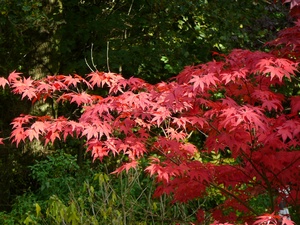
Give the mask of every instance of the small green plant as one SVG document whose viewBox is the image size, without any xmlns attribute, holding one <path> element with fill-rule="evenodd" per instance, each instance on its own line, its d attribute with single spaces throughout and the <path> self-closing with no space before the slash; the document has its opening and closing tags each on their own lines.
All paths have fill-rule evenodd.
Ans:
<svg viewBox="0 0 300 225">
<path fill-rule="evenodd" d="M 76 176 L 80 169 L 76 161 L 76 157 L 59 151 L 59 152 L 52 155 L 47 156 L 47 159 L 38 162 L 34 165 L 30 167 L 31 171 L 31 176 L 37 181 L 40 186 L 39 193 L 39 198 L 47 197 L 53 193 L 61 198 L 66 198 L 69 191 L 69 187 L 74 186 L 76 182 Z"/>
</svg>

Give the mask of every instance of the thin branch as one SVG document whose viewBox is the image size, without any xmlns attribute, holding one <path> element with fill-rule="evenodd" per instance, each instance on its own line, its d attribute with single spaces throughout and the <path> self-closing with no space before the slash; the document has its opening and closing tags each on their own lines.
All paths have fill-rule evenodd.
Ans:
<svg viewBox="0 0 300 225">
<path fill-rule="evenodd" d="M 98 70 L 94 62 L 93 55 L 93 42 L 91 45 L 91 60 L 93 67 L 97 70 Z"/>
<path fill-rule="evenodd" d="M 93 72 L 95 72 L 90 66 L 88 63 L 86 58 L 85 57 L 85 62 L 89 69 Z"/>
<path fill-rule="evenodd" d="M 109 59 L 109 41 L 107 41 L 107 56 L 106 54 L 107 60 L 107 67 L 109 74 L 110 72 Z"/>
<path fill-rule="evenodd" d="M 266 185 L 266 190 L 268 193 L 270 200 L 271 205 L 271 209 L 274 210 L 274 206 L 273 197 L 274 197 L 273 195 L 272 186 L 270 182 L 267 177 L 263 171 L 260 172 L 260 171 L 252 161 L 251 158 L 248 157 L 245 152 L 241 150 L 242 154 L 248 161 L 252 166 L 254 169 L 260 176 L 264 181 L 265 182 L 267 186 Z"/>
<path fill-rule="evenodd" d="M 253 214 L 258 215 L 258 212 L 257 212 L 251 207 L 247 204 L 241 199 L 239 198 L 234 194 L 230 192 L 224 188 L 221 187 L 213 183 L 210 183 L 211 186 L 219 190 L 227 195 L 231 196 L 232 197 L 242 205 L 246 207 L 247 209 L 253 213 Z"/>
</svg>

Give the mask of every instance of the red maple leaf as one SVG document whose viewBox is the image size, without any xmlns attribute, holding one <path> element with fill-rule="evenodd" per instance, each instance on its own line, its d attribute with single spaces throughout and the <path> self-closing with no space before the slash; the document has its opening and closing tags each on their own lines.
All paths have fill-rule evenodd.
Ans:
<svg viewBox="0 0 300 225">
<path fill-rule="evenodd" d="M 270 74 L 271 81 L 274 78 L 278 78 L 280 83 L 281 81 L 282 83 L 283 77 L 288 77 L 286 78 L 291 79 L 291 75 L 294 75 L 297 70 L 297 64 L 292 61 L 288 59 L 282 58 L 276 58 L 272 57 L 263 59 L 261 59 L 257 65 L 260 71 L 267 75 Z"/>
<path fill-rule="evenodd" d="M 38 121 L 34 122 L 31 126 L 31 130 L 32 129 L 38 134 L 36 135 L 44 134 L 48 125 L 49 125 L 49 123 L 45 121 Z"/>
<path fill-rule="evenodd" d="M 132 77 L 127 80 L 127 84 L 130 88 L 131 91 L 134 91 L 141 90 L 145 88 L 149 90 L 150 85 L 143 80 L 139 78 Z"/>
<path fill-rule="evenodd" d="M 111 173 L 114 174 L 119 174 L 123 171 L 125 170 L 127 172 L 131 169 L 133 168 L 134 169 L 137 167 L 138 163 L 138 162 L 134 160 L 135 161 L 132 161 L 128 163 L 126 163 L 117 169 L 113 172 Z"/>
<path fill-rule="evenodd" d="M 192 84 L 193 84 L 193 90 L 198 90 L 198 89 L 202 92 L 203 92 L 205 87 L 207 87 L 207 88 L 212 84 L 214 86 L 218 85 L 217 84 L 216 82 L 219 82 L 219 80 L 215 75 L 214 73 L 209 73 L 201 76 L 195 75 L 191 76 L 194 77 L 188 82 Z"/>
<path fill-rule="evenodd" d="M 109 149 L 106 147 L 101 144 L 103 143 L 98 143 L 100 144 L 94 145 L 89 147 L 90 150 L 91 148 L 93 158 L 95 159 L 93 160 L 98 159 L 101 161 L 102 161 L 103 157 L 108 156 L 109 152 Z"/>
<path fill-rule="evenodd" d="M 295 115 L 297 115 L 300 110 L 300 96 L 292 96 L 291 99 L 291 113 Z"/>
<path fill-rule="evenodd" d="M 20 77 L 22 76 L 18 76 L 22 74 L 23 73 L 18 73 L 15 71 L 13 71 L 8 77 L 8 81 L 11 83 L 16 81 L 22 78 Z"/>
<path fill-rule="evenodd" d="M 295 225 L 295 223 L 291 220 L 289 219 L 285 216 L 283 216 L 282 219 L 282 225 Z"/>
<path fill-rule="evenodd" d="M 268 90 L 255 90 L 251 95 L 252 98 L 257 99 L 258 103 L 262 103 L 262 107 L 265 108 L 270 111 L 275 110 L 275 111 L 283 109 L 282 102 L 284 100 L 284 96 L 272 92 Z"/>
<path fill-rule="evenodd" d="M 51 130 L 46 134 L 45 139 L 46 137 L 45 144 L 46 146 L 49 142 L 54 143 L 56 139 L 61 139 L 60 137 L 60 133 L 57 131 L 53 131 Z"/>
<path fill-rule="evenodd" d="M 12 142 L 14 143 L 15 141 L 16 145 L 17 146 L 18 146 L 20 142 L 25 140 L 26 138 L 25 132 L 24 129 L 25 128 L 19 127 L 17 128 L 16 128 L 12 131 L 11 136 Z"/>
<path fill-rule="evenodd" d="M 34 118 L 35 118 L 34 116 L 21 114 L 20 116 L 15 118 L 11 124 L 13 125 L 13 129 L 22 127 L 24 124 L 28 123 Z"/>
<path fill-rule="evenodd" d="M 26 97 L 30 100 L 34 99 L 32 98 L 37 98 L 37 96 L 35 92 L 37 90 L 34 88 L 26 88 L 26 89 L 22 91 L 22 99 L 24 99 Z"/>
<path fill-rule="evenodd" d="M 277 131 L 279 136 L 281 136 L 284 142 L 289 138 L 291 140 L 293 140 L 293 138 L 299 135 L 300 131 L 300 122 L 295 120 L 289 120 L 282 124 L 282 126 L 277 127 L 278 131 Z"/>
<path fill-rule="evenodd" d="M 10 85 L 9 84 L 8 80 L 3 77 L 0 77 L 0 86 L 2 86 L 2 88 L 5 88 L 6 85 Z"/>
<path fill-rule="evenodd" d="M 49 93 L 50 90 L 52 90 L 52 86 L 49 84 L 43 81 L 39 81 L 38 83 L 37 81 L 37 85 L 36 89 L 38 92 L 45 93 Z"/>
<path fill-rule="evenodd" d="M 170 137 L 172 139 L 174 139 L 178 141 L 181 140 L 182 140 L 188 135 L 184 132 L 180 131 L 179 132 L 172 128 L 168 128 L 167 127 L 166 132 Z"/>
<path fill-rule="evenodd" d="M 271 213 L 273 214 L 265 214 L 261 216 L 257 216 L 258 220 L 255 221 L 253 225 L 254 225 L 258 224 L 256 225 L 271 224 L 276 224 L 274 225 L 278 224 L 278 220 L 282 218 L 281 217 L 277 215 L 274 214 L 276 213 Z"/>
<path fill-rule="evenodd" d="M 104 75 L 103 71 L 102 73 L 98 72 L 93 72 L 91 73 L 87 76 L 91 79 L 89 81 L 93 87 L 95 86 L 100 87 L 104 84 L 102 84 Z"/>
<path fill-rule="evenodd" d="M 156 111 L 152 113 L 153 117 L 151 121 L 152 124 L 157 124 L 155 125 L 160 126 L 161 123 L 167 118 L 171 116 L 171 113 L 167 108 L 163 107 L 159 107 Z"/>
<path fill-rule="evenodd" d="M 65 85 L 70 86 L 77 87 L 77 83 L 78 85 L 81 81 L 79 77 L 73 77 L 70 75 L 68 76 L 64 76 L 64 84 L 67 84 Z"/>
<path fill-rule="evenodd" d="M 79 106 L 83 104 L 88 104 L 92 103 L 92 99 L 90 95 L 85 92 L 82 92 L 77 94 L 70 94 L 71 99 L 70 101 L 71 103 L 74 102 Z"/>
<path fill-rule="evenodd" d="M 24 135 L 26 137 L 31 141 L 35 138 L 37 140 L 39 140 L 39 134 L 35 131 L 37 130 L 31 129 L 26 129 Z"/>
</svg>

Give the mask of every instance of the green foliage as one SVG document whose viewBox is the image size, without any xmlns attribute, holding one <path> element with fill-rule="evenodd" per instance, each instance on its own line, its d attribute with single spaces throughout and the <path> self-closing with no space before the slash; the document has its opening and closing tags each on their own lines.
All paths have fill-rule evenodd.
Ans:
<svg viewBox="0 0 300 225">
<path fill-rule="evenodd" d="M 0 43 L 1 49 L 0 54 L 0 58 L 2 62 L 0 69 L 0 74 L 6 74 L 11 71 L 16 69 L 28 71 L 37 66 L 37 65 L 41 65 L 43 60 L 36 58 L 39 48 L 43 42 L 48 41 L 51 34 L 56 25 L 52 17 L 50 7 L 45 3 L 41 3 L 41 1 L 15 0 L 9 1 L 1 0 L 0 9 L 0 22 L 1 28 Z"/>
<path fill-rule="evenodd" d="M 75 186 L 76 181 L 75 176 L 79 171 L 79 167 L 76 161 L 76 157 L 62 152 L 58 152 L 56 154 L 48 156 L 46 160 L 41 161 L 34 165 L 30 167 L 31 171 L 31 175 L 40 185 L 39 194 L 41 197 L 48 196 L 52 193 L 56 193 L 60 198 L 66 198 L 69 191 L 69 186 Z"/>
<path fill-rule="evenodd" d="M 195 221 L 197 210 L 204 205 L 205 200 L 200 200 L 194 201 L 187 205 L 175 204 L 171 202 L 171 197 L 163 196 L 157 199 L 153 199 L 152 195 L 155 187 L 151 178 L 147 176 L 140 170 L 130 170 L 128 174 L 110 175 L 105 172 L 105 165 L 100 165 L 91 169 L 90 162 L 86 162 L 80 170 L 76 162 L 77 157 L 61 152 L 50 155 L 45 160 L 37 161 L 31 168 L 31 176 L 38 182 L 39 188 L 35 191 L 29 192 L 16 198 L 10 213 L 0 213 L 0 224 L 89 224 L 134 224 L 138 225 L 143 224 L 172 224 L 178 222 L 182 224 L 188 224 L 188 221 Z"/>
</svg>

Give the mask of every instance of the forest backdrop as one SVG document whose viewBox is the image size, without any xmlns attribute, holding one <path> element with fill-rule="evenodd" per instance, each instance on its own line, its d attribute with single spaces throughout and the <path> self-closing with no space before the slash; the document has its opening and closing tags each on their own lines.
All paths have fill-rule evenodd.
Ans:
<svg viewBox="0 0 300 225">
<path fill-rule="evenodd" d="M 48 75 L 48 82 L 54 82 L 62 74 L 79 74 L 83 77 L 89 73 L 91 86 L 110 85 L 109 80 L 116 77 L 106 77 L 107 81 L 98 81 L 93 70 L 114 72 L 120 74 L 131 82 L 132 88 L 139 85 L 149 91 L 149 87 L 137 80 L 129 80 L 133 76 L 145 80 L 149 85 L 164 81 L 180 73 L 177 78 L 178 83 L 184 83 L 189 76 L 187 70 L 182 71 L 186 65 L 195 65 L 216 59 L 221 61 L 232 49 L 239 48 L 254 50 L 270 51 L 270 47 L 264 44 L 276 38 L 278 32 L 284 28 L 293 26 L 292 18 L 288 15 L 289 6 L 267 1 L 221 1 L 78 1 L 51 1 L 44 3 L 37 1 L 2 1 L 0 8 L 1 35 L 0 40 L 1 74 L 7 78 L 11 87 L 19 81 L 18 74 L 11 72 L 15 70 L 22 72 L 30 84 L 30 77 L 34 79 L 43 79 Z M 101 161 L 91 162 L 92 156 L 84 150 L 85 140 L 69 137 L 66 142 L 57 140 L 51 147 L 46 147 L 34 140 L 36 136 L 27 136 L 31 142 L 23 143 L 16 132 L 11 139 L 18 145 L 5 143 L 1 148 L 1 218 L 5 224 L 13 223 L 37 224 L 50 222 L 75 224 L 108 223 L 109 220 L 113 224 L 186 223 L 200 219 L 199 209 L 209 212 L 217 206 L 227 202 L 217 185 L 208 189 L 208 197 L 198 196 L 187 204 L 171 204 L 172 198 L 164 195 L 153 201 L 152 196 L 154 190 L 153 179 L 140 172 L 147 167 L 149 162 L 147 158 L 140 160 L 141 168 L 118 176 L 108 174 L 120 166 L 127 157 L 106 158 Z M 1 137 L 9 137 L 11 133 L 11 122 L 21 114 L 31 113 L 36 116 L 49 116 L 55 119 L 62 115 L 71 120 L 77 120 L 84 112 L 80 105 L 85 102 L 79 99 L 65 98 L 60 101 L 72 101 L 59 104 L 55 100 L 56 96 L 32 104 L 28 101 L 19 101 L 23 99 L 34 100 L 36 96 L 23 92 L 19 89 L 14 93 L 20 93 L 21 97 L 16 96 L 5 90 L 1 94 Z M 222 152 L 217 151 L 195 155 L 196 162 L 202 160 L 219 165 L 226 163 L 243 163 L 233 160 L 231 149 L 224 148 Z M 277 208 L 263 195 L 269 193 L 260 193 L 247 208 L 262 213 L 269 208 Z M 199 147 L 206 141 L 206 134 L 199 131 L 190 132 L 189 142 Z M 293 96 L 298 94 L 298 87 L 295 80 L 275 90 Z M 242 221 L 243 212 L 229 210 L 224 217 L 229 221 Z M 107 96 L 109 88 L 98 88 L 89 93 L 99 96 Z M 282 111 L 280 102 L 265 105 L 269 111 L 276 110 Z M 199 81 L 190 76 L 193 89 L 205 90 Z M 221 90 L 213 95 L 215 102 L 223 98 L 225 90 Z M 69 78 L 73 85 L 83 82 L 81 89 L 86 85 L 79 76 L 75 82 L 74 77 Z M 299 208 L 295 205 L 291 212 L 295 221 L 299 220 L 296 213 Z M 251 57 L 250 53 L 240 52 L 239 58 Z M 208 212 L 203 219 L 209 224 L 211 219 Z M 295 66 L 289 61 L 290 68 L 289 73 L 293 74 Z M 297 138 L 293 136 L 283 136 L 283 140 Z M 212 77 L 207 86 L 218 81 Z M 161 91 L 172 88 L 161 85 Z M 161 136 L 162 130 L 151 130 Z M 225 85 L 233 78 L 229 77 Z M 2 80 L 3 88 L 7 84 Z M 157 120 L 158 129 L 161 121 Z M 15 119 L 14 128 L 18 126 Z M 156 140 L 153 136 L 152 145 Z M 280 83 L 283 77 L 279 77 Z"/>
</svg>

